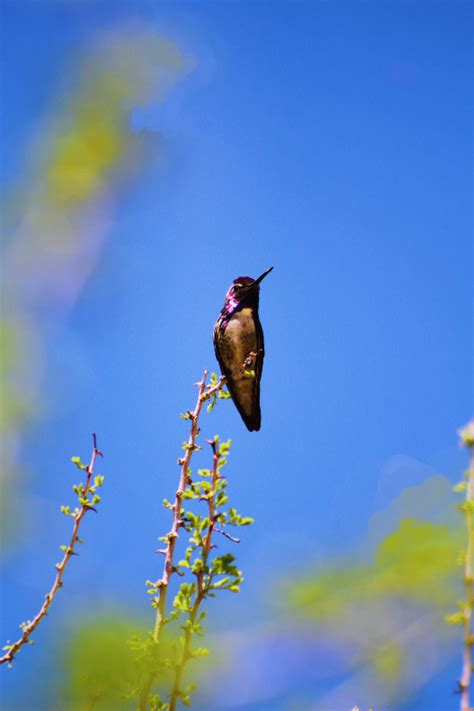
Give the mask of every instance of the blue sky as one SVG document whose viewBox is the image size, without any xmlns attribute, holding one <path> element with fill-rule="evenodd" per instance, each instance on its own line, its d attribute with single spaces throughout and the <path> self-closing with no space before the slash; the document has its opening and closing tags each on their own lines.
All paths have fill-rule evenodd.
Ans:
<svg viewBox="0 0 474 711">
<path fill-rule="evenodd" d="M 176 459 L 187 429 L 177 415 L 194 403 L 193 386 L 205 367 L 216 369 L 211 332 L 230 281 L 241 273 L 256 276 L 271 265 L 275 269 L 261 287 L 261 313 L 267 352 L 262 384 L 262 431 L 249 434 L 231 404 L 225 402 L 205 421 L 205 432 L 234 439 L 228 474 L 234 502 L 257 522 L 244 536 L 237 556 L 248 580 L 241 595 L 220 600 L 211 616 L 216 631 L 267 622 L 274 614 L 262 591 L 284 577 L 351 550 L 366 531 L 368 518 L 401 490 L 386 464 L 399 454 L 419 463 L 399 486 L 413 485 L 427 468 L 456 479 L 464 466 L 454 433 L 472 414 L 472 320 L 469 308 L 472 277 L 472 9 L 467 2 L 220 2 L 2 2 L 2 183 L 9 194 L 27 182 L 31 146 L 59 99 L 74 89 L 74 66 L 101 33 L 112 27 L 143 26 L 172 40 L 193 62 L 193 69 L 177 81 L 161 104 L 151 99 L 130 107 L 129 130 L 147 145 L 147 158 L 116 191 L 103 249 L 73 308 L 52 325 L 44 316 L 43 365 L 39 384 L 42 406 L 21 438 L 30 523 L 23 526 L 4 568 L 5 635 L 13 636 L 17 623 L 30 615 L 50 580 L 55 551 L 67 529 L 56 508 L 69 496 L 68 457 L 89 452 L 91 431 L 96 431 L 106 456 L 102 468 L 107 477 L 100 516 L 87 522 L 86 548 L 67 574 L 66 587 L 32 649 L 27 649 L 7 677 L 6 692 L 13 700 L 22 682 L 47 664 L 47 646 L 53 629 L 79 605 L 89 609 L 109 598 L 145 617 L 144 580 L 159 574 L 154 542 L 168 525 L 160 500 L 173 494 L 177 479 Z M 451 700 L 451 676 L 440 674 L 406 710 L 434 708 L 432 698 Z M 267 708 L 255 702 L 244 711 Z"/>
</svg>

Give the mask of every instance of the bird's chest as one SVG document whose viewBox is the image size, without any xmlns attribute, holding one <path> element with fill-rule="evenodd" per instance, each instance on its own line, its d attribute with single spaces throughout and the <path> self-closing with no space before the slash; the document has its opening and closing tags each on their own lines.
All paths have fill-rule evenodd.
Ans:
<svg viewBox="0 0 474 711">
<path fill-rule="evenodd" d="M 231 359 L 235 363 L 242 364 L 249 353 L 257 350 L 257 338 L 254 318 L 252 309 L 248 308 L 244 308 L 232 315 L 228 322 L 221 336 L 221 349 L 226 360 Z"/>
<path fill-rule="evenodd" d="M 244 308 L 232 315 L 227 324 L 225 330 L 225 337 L 230 340 L 240 340 L 255 336 L 255 324 L 252 310 L 249 308 Z"/>
</svg>

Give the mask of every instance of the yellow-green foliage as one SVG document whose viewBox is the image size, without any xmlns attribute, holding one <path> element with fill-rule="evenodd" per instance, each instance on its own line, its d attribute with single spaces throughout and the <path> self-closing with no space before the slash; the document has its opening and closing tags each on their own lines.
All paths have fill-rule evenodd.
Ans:
<svg viewBox="0 0 474 711">
<path fill-rule="evenodd" d="M 376 672 L 381 679 L 386 682 L 390 682 L 399 678 L 403 670 L 403 650 L 400 644 L 394 643 L 389 643 L 380 649 L 379 649 L 373 660 L 373 664 Z"/>
<path fill-rule="evenodd" d="M 64 206 L 71 206 L 87 199 L 102 188 L 108 171 L 114 167 L 123 154 L 128 142 L 127 127 L 117 121 L 117 111 L 114 105 L 108 106 L 105 101 L 100 103 L 91 101 L 88 105 L 79 107 L 66 130 L 57 138 L 46 173 L 47 180 L 46 185 L 47 197 Z M 108 78 L 104 77 L 104 89 Z"/>
<path fill-rule="evenodd" d="M 128 641 L 135 635 L 144 632 L 136 624 L 122 617 L 111 616 L 86 621 L 78 626 L 69 638 L 64 657 L 66 669 L 64 684 L 63 707 L 75 711 L 87 708 L 91 708 L 110 711 L 128 707 L 125 695 L 129 693 L 134 681 L 134 653 Z"/>
<path fill-rule="evenodd" d="M 423 675 L 435 673 L 442 652 L 445 664 L 449 649 L 447 643 L 454 635 L 443 620 L 455 600 L 463 594 L 459 569 L 463 544 L 461 519 L 450 514 L 456 514 L 451 497 L 452 483 L 439 475 L 428 479 L 418 486 L 406 490 L 382 512 L 377 515 L 376 527 L 371 526 L 369 536 L 356 559 L 332 562 L 288 586 L 286 599 L 293 617 L 303 621 L 306 629 L 308 620 L 323 628 L 336 645 L 341 645 L 350 667 L 363 684 L 371 676 L 370 684 L 377 704 L 387 703 L 394 698 L 401 699 L 404 693 L 418 684 L 417 664 L 421 654 L 424 658 Z M 421 518 L 425 503 L 428 520 Z M 378 528 L 379 540 L 374 543 L 374 533 Z M 430 648 L 430 657 L 426 656 L 426 648 Z M 415 512 L 421 516 L 407 515 Z"/>
<path fill-rule="evenodd" d="M 149 628 L 126 614 L 117 613 L 83 619 L 78 618 L 61 651 L 61 688 L 51 688 L 51 708 L 72 711 L 82 711 L 92 708 L 96 711 L 123 711 L 137 708 L 137 694 L 152 670 L 159 676 L 154 683 L 154 692 L 167 697 L 173 682 L 173 671 L 172 660 L 177 658 L 182 647 L 178 638 L 180 631 L 166 629 L 159 645 L 154 644 Z M 192 681 L 199 680 L 208 673 L 209 664 L 200 658 L 199 664 L 192 668 Z M 216 665 L 216 658 L 211 663 Z"/>
<path fill-rule="evenodd" d="M 410 519 L 402 519 L 398 528 L 381 543 L 376 554 L 373 569 L 375 594 L 385 596 L 399 596 L 428 604 L 441 606 L 448 603 L 453 597 L 453 586 L 456 582 L 457 566 L 457 557 L 461 544 L 460 532 L 451 530 L 445 525 Z"/>
<path fill-rule="evenodd" d="M 22 389 L 19 380 L 19 371 L 25 360 L 25 354 L 30 353 L 29 349 L 34 347 L 26 332 L 20 328 L 20 324 L 4 320 L 0 324 L 0 380 L 1 386 L 0 409 L 0 433 L 13 427 L 27 415 L 31 408 L 31 404 Z"/>
<path fill-rule="evenodd" d="M 368 603 L 393 597 L 424 603 L 441 608 L 453 599 L 453 588 L 456 584 L 457 558 L 461 543 L 459 530 L 453 531 L 445 525 L 402 518 L 397 529 L 380 543 L 370 564 L 351 565 L 339 564 L 291 587 L 289 594 L 290 603 L 297 614 L 318 619 L 329 619 L 337 617 L 347 606 L 355 601 Z"/>
<path fill-rule="evenodd" d="M 373 547 L 372 553 L 363 557 L 363 562 L 342 561 L 328 565 L 289 588 L 288 599 L 295 612 L 303 617 L 329 621 L 336 618 L 353 604 L 370 604 L 391 599 L 426 605 L 443 611 L 444 605 L 450 605 L 458 585 L 459 553 L 463 546 L 461 522 L 454 511 L 446 502 L 451 495 L 452 485 L 446 478 L 436 475 L 427 479 L 417 486 L 404 491 L 382 512 L 375 515 L 376 529 L 385 532 L 374 546 L 374 525 L 370 526 L 369 544 Z M 423 519 L 423 506 L 429 518 L 436 521 Z"/>
<path fill-rule="evenodd" d="M 21 171 L 22 179 L 5 201 L 6 247 L 3 256 L 2 312 L 6 323 L 1 332 L 0 377 L 2 470 L 0 474 L 2 498 L 8 505 L 0 518 L 0 534 L 12 541 L 19 532 L 18 522 L 28 507 L 28 493 L 21 484 L 23 431 L 41 409 L 48 408 L 50 393 L 43 389 L 43 361 L 47 351 L 44 347 L 43 334 L 50 333 L 60 314 L 61 323 L 67 309 L 77 299 L 87 279 L 96 267 L 113 210 L 119 201 L 122 189 L 143 165 L 148 155 L 156 155 L 162 139 L 152 132 L 131 131 L 131 117 L 135 107 L 163 101 L 168 91 L 184 73 L 191 70 L 191 64 L 176 45 L 143 26 L 124 24 L 98 35 L 95 41 L 86 43 L 80 56 L 71 54 L 66 63 L 58 67 L 55 90 L 48 98 L 44 113 L 36 116 L 34 132 L 24 146 L 25 164 Z"/>
</svg>

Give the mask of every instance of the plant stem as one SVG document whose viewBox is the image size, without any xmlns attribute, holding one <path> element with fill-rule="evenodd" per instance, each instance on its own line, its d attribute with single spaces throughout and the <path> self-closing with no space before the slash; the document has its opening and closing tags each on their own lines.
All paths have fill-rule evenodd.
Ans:
<svg viewBox="0 0 474 711">
<path fill-rule="evenodd" d="M 202 561 L 203 565 L 200 571 L 196 573 L 197 582 L 196 597 L 191 611 L 189 615 L 189 620 L 194 626 L 199 610 L 200 606 L 206 594 L 208 587 L 204 587 L 205 574 L 208 558 L 212 548 L 212 536 L 215 526 L 215 501 L 217 482 L 219 477 L 218 468 L 220 456 L 215 442 L 211 442 L 213 450 L 213 461 L 212 482 L 211 489 L 207 497 L 208 505 L 208 526 L 203 546 Z M 182 678 L 185 666 L 190 657 L 190 648 L 192 637 L 192 630 L 188 625 L 185 629 L 184 642 L 182 653 L 180 661 L 175 670 L 175 677 L 172 692 L 170 698 L 170 702 L 169 711 L 176 711 L 176 705 L 180 693 Z"/>
<path fill-rule="evenodd" d="M 82 521 L 88 510 L 93 507 L 85 502 L 74 518 L 74 525 L 71 537 L 61 562 L 56 565 L 57 573 L 50 591 L 46 594 L 44 603 L 35 617 L 24 626 L 22 635 L 14 644 L 10 645 L 8 651 L 0 659 L 0 664 L 6 663 L 11 664 L 16 654 L 24 644 L 28 643 L 31 635 L 41 621 L 46 615 L 53 600 L 58 591 L 63 585 L 62 579 L 67 565 L 73 555 L 77 555 L 73 549 L 78 539 L 79 529 Z M 95 463 L 97 456 L 103 456 L 99 449 L 98 451 L 96 435 L 93 433 L 93 450 L 90 462 L 87 468 L 87 477 L 85 486 L 82 493 L 82 498 L 87 500 L 91 483 Z"/>
<path fill-rule="evenodd" d="M 474 500 L 474 447 L 468 444 L 470 452 L 470 460 L 468 474 L 468 479 L 466 493 L 466 504 L 468 504 L 465 514 L 467 531 L 467 541 L 464 576 L 466 600 L 466 606 L 464 612 L 464 642 L 462 675 L 460 680 L 461 700 L 460 704 L 461 711 L 471 711 L 470 700 L 470 688 L 473 668 L 472 651 L 474 640 L 472 630 L 472 621 L 474 602 L 474 579 L 473 575 L 474 537 L 473 514 L 471 507 Z"/>
<path fill-rule="evenodd" d="M 225 380 L 222 376 L 215 386 L 206 385 L 208 371 L 204 370 L 202 379 L 197 385 L 199 389 L 196 404 L 194 410 L 188 412 L 191 424 L 189 436 L 186 445 L 184 457 L 178 460 L 180 467 L 180 479 L 173 506 L 173 519 L 171 529 L 167 536 L 166 547 L 160 551 L 164 556 L 164 565 L 162 577 L 156 584 L 158 592 L 153 601 L 156 611 L 156 615 L 153 635 L 155 643 L 159 644 L 165 622 L 166 605 L 167 597 L 171 576 L 175 570 L 173 561 L 176 544 L 179 533 L 179 528 L 184 524 L 181 518 L 183 494 L 190 480 L 190 464 L 193 453 L 198 448 L 196 441 L 200 431 L 198 424 L 203 404 L 223 388 Z M 156 679 L 156 673 L 150 673 L 145 682 L 139 696 L 139 711 L 146 711 L 148 707 L 148 702 L 153 684 Z"/>
</svg>

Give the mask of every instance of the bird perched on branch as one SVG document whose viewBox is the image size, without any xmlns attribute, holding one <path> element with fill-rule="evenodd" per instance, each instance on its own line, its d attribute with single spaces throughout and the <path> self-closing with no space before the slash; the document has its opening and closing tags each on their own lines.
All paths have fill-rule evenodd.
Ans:
<svg viewBox="0 0 474 711">
<path fill-rule="evenodd" d="M 264 356 L 264 336 L 258 313 L 260 285 L 261 281 L 273 270 L 272 266 L 258 278 L 242 277 L 235 279 L 226 294 L 225 302 L 214 328 L 214 343 L 215 353 L 230 394 L 245 424 L 250 431 L 259 431 L 261 424 L 260 397 L 260 385 Z"/>
</svg>

